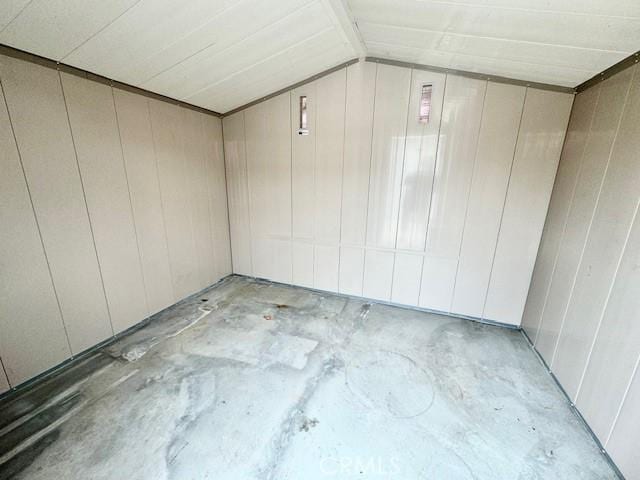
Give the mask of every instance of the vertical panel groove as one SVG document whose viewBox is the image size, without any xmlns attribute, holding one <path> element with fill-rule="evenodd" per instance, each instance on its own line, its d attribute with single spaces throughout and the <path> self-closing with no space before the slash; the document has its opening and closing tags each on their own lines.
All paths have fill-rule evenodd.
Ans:
<svg viewBox="0 0 640 480">
<path fill-rule="evenodd" d="M 540 332 L 544 322 L 544 316 L 548 302 L 549 294 L 552 283 L 557 267 L 560 252 L 571 212 L 575 198 L 575 194 L 578 186 L 582 170 L 584 157 L 586 149 L 583 149 L 578 160 L 578 167 L 576 175 L 576 180 L 573 185 L 570 199 L 558 243 L 558 247 L 556 251 L 548 285 L 546 289 L 545 298 L 540 314 L 540 319 L 535 337 L 533 340 L 534 345 L 537 343 Z M 589 125 L 585 141 L 586 141 L 591 133 L 602 89 L 599 89 Z"/>
<path fill-rule="evenodd" d="M 634 380 L 639 370 L 640 362 L 640 354 L 635 363 L 633 371 L 628 382 L 621 400 L 619 405 L 614 419 L 604 442 L 602 442 L 606 449 L 611 438 L 619 419 L 622 410 L 624 406 L 628 396 L 630 390 Z"/>
<path fill-rule="evenodd" d="M 79 176 L 85 209 L 87 215 L 93 248 L 100 277 L 103 295 L 111 329 L 111 334 L 114 335 L 114 331 L 109 304 L 104 283 L 102 268 L 98 255 L 90 212 L 88 207 L 83 179 L 79 164 L 78 156 L 70 120 L 66 97 L 60 72 L 58 69 L 57 74 L 62 94 L 64 106 L 72 144 L 73 146 L 76 168 Z"/>
<path fill-rule="evenodd" d="M 124 149 L 122 143 L 122 139 L 117 109 L 114 96 L 113 87 L 109 87 L 111 94 L 112 102 L 114 111 L 122 162 L 125 179 L 129 201 L 129 205 L 131 216 L 133 223 L 133 230 L 136 242 L 139 264 L 140 273 L 145 295 L 145 306 L 147 314 L 148 315 L 150 311 L 149 302 L 149 295 L 143 268 L 143 261 L 138 233 L 136 226 L 131 190 L 124 155 Z"/>
<path fill-rule="evenodd" d="M 165 236 L 165 243 L 167 246 L 167 260 L 171 279 L 170 284 L 174 301 L 176 299 L 176 294 L 174 282 L 174 273 L 169 255 L 169 241 L 165 211 L 164 201 L 164 197 L 162 194 L 162 185 L 160 179 L 158 164 L 158 157 L 155 142 L 155 136 L 152 119 L 150 102 L 145 99 L 151 135 L 151 143 L 153 148 L 155 169 L 157 182 L 160 195 L 160 206 L 162 214 L 163 224 L 163 229 Z"/>
<path fill-rule="evenodd" d="M 255 275 L 253 260 L 253 237 L 251 221 L 252 216 L 251 199 L 251 194 L 250 196 L 251 189 L 249 172 L 248 168 L 247 147 L 246 122 L 246 112 L 239 112 L 242 116 L 243 132 L 243 140 L 245 151 L 245 168 L 246 172 L 247 194 L 247 204 L 248 216 L 247 221 L 249 233 L 249 251 L 251 270 L 252 275 Z"/>
<path fill-rule="evenodd" d="M 227 212 L 227 226 L 229 233 L 229 252 L 231 264 L 231 272 L 234 272 L 233 257 L 232 245 L 231 232 L 231 221 L 229 213 L 230 211 L 229 207 L 228 184 L 227 185 L 228 178 L 226 160 L 225 162 L 226 155 L 224 137 L 224 123 L 221 118 L 220 122 L 222 139 L 221 137 L 223 156 L 223 161 L 224 177 L 225 201 Z"/>
<path fill-rule="evenodd" d="M 411 90 L 413 85 L 414 71 L 411 69 L 409 81 L 409 92 L 407 100 L 407 114 L 405 118 L 405 126 L 404 128 L 405 132 L 403 144 L 402 166 L 400 172 L 400 192 L 398 198 L 398 213 L 396 221 L 394 241 L 393 244 L 393 250 L 397 249 L 399 228 L 401 216 L 400 211 L 400 207 L 402 203 L 403 191 L 402 185 L 405 171 L 405 163 L 407 148 L 407 143 L 408 129 L 410 114 L 410 107 L 412 99 L 411 94 Z M 391 295 L 393 295 L 393 290 L 395 275 L 396 255 L 394 252 L 393 259 L 392 272 L 390 288 Z"/>
<path fill-rule="evenodd" d="M 622 249 L 615 268 L 615 272 L 612 278 L 603 307 L 599 316 L 598 324 L 595 331 L 584 366 L 583 367 L 575 397 L 577 402 L 584 379 L 594 348 L 611 295 L 615 285 L 621 263 L 624 257 L 637 215 L 640 204 L 640 197 L 635 207 L 633 216 L 626 235 Z M 611 149 L 613 152 L 614 139 Z"/>
<path fill-rule="evenodd" d="M 464 217 L 458 250 L 458 254 L 456 262 L 456 269 L 453 281 L 453 285 L 450 303 L 449 304 L 449 311 L 452 310 L 455 297 L 455 292 L 460 263 L 460 257 L 462 252 L 469 209 L 469 202 L 471 195 L 474 177 L 473 179 L 473 172 L 472 174 L 467 194 Z M 477 128 L 477 137 L 474 155 L 473 163 L 471 168 L 472 172 L 476 171 L 477 160 L 478 156 L 478 150 L 480 143 L 480 131 L 481 133 L 484 117 L 484 109 L 489 85 L 487 81 L 484 91 L 480 116 L 480 121 Z"/>
<path fill-rule="evenodd" d="M 338 282 L 336 286 L 336 291 L 340 291 L 340 278 L 342 255 L 342 234 L 344 189 L 344 177 L 345 153 L 346 137 L 347 115 L 348 75 L 346 67 L 344 70 L 344 98 L 343 121 L 342 161 L 342 166 L 340 176 L 340 206 L 339 213 L 338 248 Z"/>
<path fill-rule="evenodd" d="M 496 246 L 494 249 L 489 276 L 488 284 L 483 306 L 482 311 L 483 319 L 484 317 L 484 313 L 488 296 L 488 287 L 491 283 L 491 279 L 493 274 L 493 269 L 497 249 L 497 245 L 500 235 L 508 195 L 509 187 L 511 180 L 517 147 L 514 147 L 513 157 L 512 157 L 507 184 L 507 188 L 505 192 L 500 218 L 498 230 L 496 238 Z M 523 106 L 520 117 L 518 128 L 517 138 L 519 138 L 526 102 L 527 94 L 529 89 L 528 86 L 525 90 L 525 94 L 523 102 Z"/>
<path fill-rule="evenodd" d="M 563 313 L 562 322 L 555 344 L 551 360 L 548 365 L 552 368 L 557 356 L 558 349 L 564 328 L 567 314 L 572 301 L 577 280 L 582 264 L 583 259 L 591 232 L 596 213 L 600 202 L 600 198 L 605 181 L 608 172 L 613 151 L 624 115 L 624 111 L 627 104 L 635 75 L 635 71 L 629 83 L 625 96 L 623 104 L 623 109 L 618 120 L 614 137 L 609 149 L 608 156 L 604 172 L 599 186 L 595 204 L 592 211 L 584 241 L 575 273 L 573 279 L 569 297 Z M 597 113 L 598 103 L 594 110 L 594 119 Z M 602 87 L 599 92 L 598 104 L 602 93 Z"/>
<path fill-rule="evenodd" d="M 35 224 L 37 229 L 39 240 L 47 267 L 48 274 L 56 301 L 68 346 L 70 352 L 72 351 L 71 344 L 60 302 L 58 293 L 54 282 L 49 259 L 46 251 L 40 226 L 33 202 L 31 191 L 23 164 L 22 155 L 20 151 L 9 109 L 7 104 L 3 86 L 0 80 L 0 91 L 2 94 L 2 99 L 6 106 L 8 120 L 19 161 L 20 166 L 29 198 L 29 202 L 32 210 Z M 6 376 L 4 364 L 1 364 Z M 7 374 L 7 380 L 11 383 Z"/>
<path fill-rule="evenodd" d="M 429 199 L 429 206 L 427 210 L 426 222 L 426 226 L 422 251 L 425 252 L 427 248 L 427 242 L 429 231 L 433 201 L 433 195 L 436 177 L 435 173 L 438 167 L 438 151 L 440 147 L 440 135 L 442 120 L 442 113 L 444 110 L 444 99 L 446 98 L 447 88 L 447 82 L 449 75 L 445 75 L 443 91 L 443 100 L 441 103 L 439 119 L 440 117 L 440 122 L 438 126 L 437 141 L 434 163 L 434 174 L 432 175 Z M 424 257 L 421 269 L 419 291 L 420 293 L 422 291 L 422 287 L 424 275 L 425 263 L 426 263 Z"/>
<path fill-rule="evenodd" d="M 364 253 L 363 258 L 363 262 L 362 285 L 364 290 L 364 284 L 366 271 L 365 267 L 366 263 L 366 258 L 368 250 L 366 245 L 367 241 L 368 229 L 369 205 L 371 186 L 371 166 L 373 154 L 373 150 L 372 146 L 373 142 L 373 134 L 370 137 L 370 148 L 368 177 L 367 188 L 366 212 L 364 212 L 364 216 L 365 220 L 364 225 L 363 249 Z M 373 126 L 376 108 L 376 97 L 378 74 L 378 64 L 375 64 L 374 87 L 373 92 L 372 119 L 371 128 L 373 131 Z"/>
</svg>

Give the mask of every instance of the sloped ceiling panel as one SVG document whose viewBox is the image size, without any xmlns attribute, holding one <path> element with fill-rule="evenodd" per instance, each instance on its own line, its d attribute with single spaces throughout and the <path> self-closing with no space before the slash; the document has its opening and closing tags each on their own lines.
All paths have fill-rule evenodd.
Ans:
<svg viewBox="0 0 640 480">
<path fill-rule="evenodd" d="M 29 2 L 3 2 L 0 9 L 0 43 L 8 45 L 123 82 L 219 112 L 224 112 L 358 56 L 329 0 L 192 0 L 185 2 L 170 0 L 34 0 Z"/>
<path fill-rule="evenodd" d="M 572 87 L 579 84 L 638 50 L 640 46 L 640 2 L 633 0 L 610 1 L 606 0 L 454 0 L 445 1 L 392 0 L 347 0 L 367 49 L 368 55 L 424 64 Z"/>
<path fill-rule="evenodd" d="M 354 58 L 366 55 L 550 84 L 573 87 L 640 49 L 640 0 L 364 0 L 7 0 L 0 2 L 0 39 L 1 43 L 186 102 L 223 113 Z"/>
</svg>

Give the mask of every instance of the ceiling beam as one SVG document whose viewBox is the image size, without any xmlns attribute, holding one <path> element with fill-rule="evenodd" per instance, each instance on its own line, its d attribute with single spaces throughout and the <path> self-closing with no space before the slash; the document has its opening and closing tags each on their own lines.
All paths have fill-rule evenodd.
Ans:
<svg viewBox="0 0 640 480">
<path fill-rule="evenodd" d="M 323 6 L 345 38 L 346 43 L 350 44 L 353 49 L 354 56 L 358 58 L 362 59 L 367 55 L 365 43 L 361 36 L 354 18 L 345 0 L 322 0 Z"/>
</svg>

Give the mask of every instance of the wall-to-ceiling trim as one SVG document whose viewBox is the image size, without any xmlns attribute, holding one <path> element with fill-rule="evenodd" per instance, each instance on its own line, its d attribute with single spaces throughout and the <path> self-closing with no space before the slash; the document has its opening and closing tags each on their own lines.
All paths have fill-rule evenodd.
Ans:
<svg viewBox="0 0 640 480">
<path fill-rule="evenodd" d="M 222 116 L 220 113 L 178 100 L 115 80 L 78 68 L 37 55 L 5 45 L 0 44 L 0 54 L 50 68 L 56 69 L 94 81 L 137 94 L 172 104 L 206 114 L 221 118 Z"/>
<path fill-rule="evenodd" d="M 587 89 L 628 68 L 640 62 L 640 50 L 639 52 L 634 53 L 596 75 L 575 87 L 576 93 L 580 93 Z"/>
<path fill-rule="evenodd" d="M 347 67 L 358 62 L 359 58 L 355 58 L 335 66 L 321 72 L 312 76 L 278 90 L 272 93 L 254 100 L 248 103 L 235 108 L 221 115 L 222 118 L 233 114 L 286 92 L 326 76 L 334 72 Z"/>
<path fill-rule="evenodd" d="M 477 79 L 491 81 L 495 83 L 502 83 L 528 87 L 544 90 L 566 93 L 576 93 L 574 88 L 550 84 L 528 81 L 481 73 L 427 65 L 413 63 L 378 57 L 374 57 L 366 56 L 365 61 L 414 69 L 431 71 Z"/>
</svg>

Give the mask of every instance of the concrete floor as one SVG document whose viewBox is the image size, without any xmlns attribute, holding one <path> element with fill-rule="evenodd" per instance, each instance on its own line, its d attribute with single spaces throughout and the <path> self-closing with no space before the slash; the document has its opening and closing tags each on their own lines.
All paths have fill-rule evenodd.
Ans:
<svg viewBox="0 0 640 480">
<path fill-rule="evenodd" d="M 36 387 L 0 403 L 0 478 L 59 479 L 344 479 L 465 479 L 613 479 L 615 474 L 520 332 L 473 322 L 231 276 L 218 285 L 159 314 L 148 325 Z"/>
</svg>

